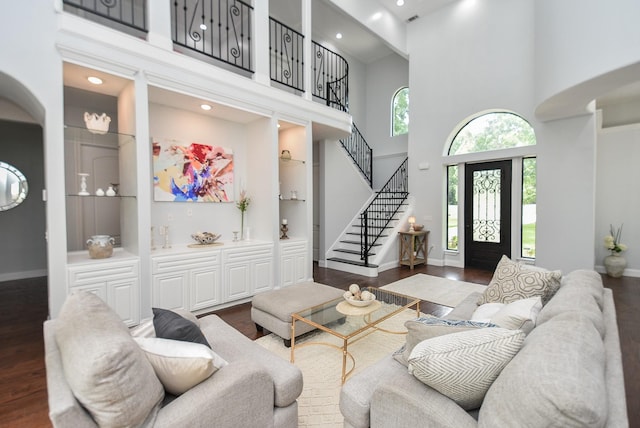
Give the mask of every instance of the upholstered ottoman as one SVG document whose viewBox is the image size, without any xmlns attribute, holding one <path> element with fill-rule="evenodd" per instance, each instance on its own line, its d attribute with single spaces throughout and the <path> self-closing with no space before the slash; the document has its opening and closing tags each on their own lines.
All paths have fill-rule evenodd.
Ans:
<svg viewBox="0 0 640 428">
<path fill-rule="evenodd" d="M 252 299 L 251 318 L 260 332 L 263 328 L 283 338 L 285 346 L 291 347 L 291 327 L 292 319 L 291 314 L 343 296 L 344 291 L 327 285 L 313 282 L 305 282 L 279 289 L 258 294 Z M 302 322 L 298 322 L 295 329 L 296 337 L 307 332 L 314 330 L 313 326 Z M 325 314 L 324 322 L 329 322 L 337 320 L 345 316 L 333 310 L 333 313 Z"/>
</svg>

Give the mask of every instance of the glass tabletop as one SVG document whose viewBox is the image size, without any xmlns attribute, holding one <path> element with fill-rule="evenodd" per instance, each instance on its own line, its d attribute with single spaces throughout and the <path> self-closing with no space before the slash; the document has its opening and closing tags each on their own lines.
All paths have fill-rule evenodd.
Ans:
<svg viewBox="0 0 640 428">
<path fill-rule="evenodd" d="M 344 339 L 348 339 L 401 312 L 415 305 L 418 314 L 420 300 L 415 298 L 378 288 L 366 287 L 361 290 L 366 290 L 375 295 L 376 299 L 369 306 L 361 307 L 351 305 L 343 298 L 338 298 L 300 311 L 291 315 L 295 319 L 314 326 Z"/>
</svg>

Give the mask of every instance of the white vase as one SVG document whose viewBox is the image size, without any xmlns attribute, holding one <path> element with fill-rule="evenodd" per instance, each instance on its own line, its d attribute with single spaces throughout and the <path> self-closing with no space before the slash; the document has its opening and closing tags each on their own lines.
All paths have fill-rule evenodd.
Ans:
<svg viewBox="0 0 640 428">
<path fill-rule="evenodd" d="M 614 278 L 618 278 L 622 276 L 627 264 L 626 260 L 623 256 L 618 253 L 614 253 L 604 258 L 604 265 L 606 269 L 607 275 Z"/>
</svg>

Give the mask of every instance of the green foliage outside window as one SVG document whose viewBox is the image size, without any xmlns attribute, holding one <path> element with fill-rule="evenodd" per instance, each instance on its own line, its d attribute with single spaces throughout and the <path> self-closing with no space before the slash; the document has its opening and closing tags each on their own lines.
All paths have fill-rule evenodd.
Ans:
<svg viewBox="0 0 640 428">
<path fill-rule="evenodd" d="M 472 120 L 460 130 L 454 139 L 449 150 L 449 155 L 455 155 L 527 146 L 536 144 L 535 135 L 532 127 L 523 118 L 511 113 L 497 112 L 483 115 Z"/>
<path fill-rule="evenodd" d="M 409 87 L 404 87 L 397 91 L 393 97 L 392 114 L 392 136 L 404 134 L 407 134 L 409 130 Z"/>
</svg>

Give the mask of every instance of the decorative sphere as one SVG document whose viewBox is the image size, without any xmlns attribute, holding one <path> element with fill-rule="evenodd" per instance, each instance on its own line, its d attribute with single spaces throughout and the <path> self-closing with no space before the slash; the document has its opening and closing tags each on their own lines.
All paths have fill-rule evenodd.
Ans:
<svg viewBox="0 0 640 428">
<path fill-rule="evenodd" d="M 354 295 L 358 293 L 360 291 L 360 287 L 356 284 L 351 284 L 349 287 L 349 291 Z"/>
</svg>

